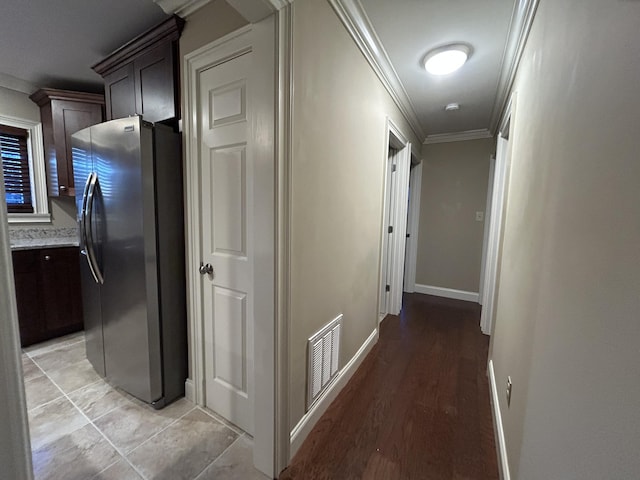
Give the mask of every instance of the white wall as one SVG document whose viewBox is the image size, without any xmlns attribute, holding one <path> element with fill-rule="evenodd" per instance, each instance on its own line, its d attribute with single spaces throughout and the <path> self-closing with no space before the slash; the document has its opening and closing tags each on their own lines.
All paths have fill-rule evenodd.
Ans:
<svg viewBox="0 0 640 480">
<path fill-rule="evenodd" d="M 294 104 L 293 109 L 291 281 L 290 369 L 290 427 L 295 426 L 305 412 L 307 339 L 339 314 L 343 312 L 341 367 L 350 360 L 376 327 L 382 217 L 384 168 L 387 151 L 385 143 L 386 119 L 388 115 L 419 150 L 421 139 L 413 137 L 409 126 L 326 0 L 296 0 L 293 5 Z"/>
<path fill-rule="evenodd" d="M 632 479 L 640 476 L 640 380 L 637 373 L 640 362 L 640 119 L 640 62 L 638 54 L 640 23 L 640 3 L 631 1 L 567 0 L 560 2 L 541 1 L 516 80 L 517 104 L 511 132 L 513 151 L 496 319 L 490 354 L 494 364 L 512 478 L 527 480 L 550 479 Z M 513 378 L 511 408 L 507 408 L 503 392 L 507 375 Z"/>
</svg>

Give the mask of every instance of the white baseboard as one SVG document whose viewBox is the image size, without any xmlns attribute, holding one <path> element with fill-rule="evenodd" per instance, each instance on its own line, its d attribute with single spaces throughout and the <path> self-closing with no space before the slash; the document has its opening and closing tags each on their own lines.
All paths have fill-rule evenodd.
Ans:
<svg viewBox="0 0 640 480">
<path fill-rule="evenodd" d="M 416 284 L 415 287 L 415 292 L 419 293 L 467 301 L 478 303 L 479 299 L 479 294 L 476 292 L 471 292 L 447 288 Z"/>
<path fill-rule="evenodd" d="M 292 430 L 290 436 L 290 459 L 294 456 L 317 422 L 335 399 L 351 378 L 369 352 L 377 342 L 378 338 L 378 329 L 375 329 L 369 336 L 357 352 L 345 366 L 340 371 L 325 393 L 321 396 L 311 408 L 300 420 Z"/>
<path fill-rule="evenodd" d="M 188 378 L 185 382 L 185 398 L 190 401 L 194 403 L 195 403 L 195 395 L 194 384 L 192 379 Z"/>
<path fill-rule="evenodd" d="M 500 475 L 501 480 L 510 480 L 510 473 L 506 448 L 504 432 L 498 398 L 498 390 L 496 382 L 493 364 L 493 360 L 489 360 L 488 368 L 491 393 L 491 403 L 493 414 L 494 423 L 498 452 Z"/>
</svg>

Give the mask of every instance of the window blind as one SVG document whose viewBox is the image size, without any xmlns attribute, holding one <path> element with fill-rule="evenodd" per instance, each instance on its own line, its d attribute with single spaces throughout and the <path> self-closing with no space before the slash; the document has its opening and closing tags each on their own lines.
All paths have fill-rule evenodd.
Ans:
<svg viewBox="0 0 640 480">
<path fill-rule="evenodd" d="M 27 145 L 28 133 L 26 130 L 4 125 L 0 125 L 0 157 L 1 155 L 5 187 L 7 208 L 9 213 L 33 213 L 33 207 L 29 166 L 28 149 Z"/>
</svg>

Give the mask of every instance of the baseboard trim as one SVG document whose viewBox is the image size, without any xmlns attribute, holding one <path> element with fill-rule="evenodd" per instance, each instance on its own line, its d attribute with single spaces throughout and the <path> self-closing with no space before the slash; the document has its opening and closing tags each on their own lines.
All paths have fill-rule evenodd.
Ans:
<svg viewBox="0 0 640 480">
<path fill-rule="evenodd" d="M 498 393 L 493 365 L 493 361 L 489 359 L 488 367 L 491 395 L 491 404 L 493 413 L 494 427 L 498 452 L 497 453 L 501 480 L 510 480 L 510 474 L 503 425 L 499 406 Z"/>
<path fill-rule="evenodd" d="M 294 456 L 317 422 L 346 385 L 378 340 L 378 329 L 376 328 L 365 341 L 360 348 L 347 364 L 341 369 L 336 378 L 331 384 L 323 395 L 300 420 L 292 430 L 290 436 L 290 459 Z"/>
<path fill-rule="evenodd" d="M 479 294 L 476 292 L 471 292 L 447 288 L 416 284 L 415 287 L 415 292 L 425 294 L 473 302 L 478 303 L 479 301 Z"/>
<path fill-rule="evenodd" d="M 194 384 L 192 379 L 188 378 L 185 382 L 185 398 L 190 401 L 196 404 L 195 399 L 195 393 Z"/>
</svg>

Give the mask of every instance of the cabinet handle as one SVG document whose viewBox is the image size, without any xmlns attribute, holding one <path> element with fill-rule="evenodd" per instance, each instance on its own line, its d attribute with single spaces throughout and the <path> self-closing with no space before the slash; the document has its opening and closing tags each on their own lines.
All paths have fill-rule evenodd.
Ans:
<svg viewBox="0 0 640 480">
<path fill-rule="evenodd" d="M 48 255 L 45 255 L 44 258 L 45 261 L 48 261 L 52 258 Z"/>
<path fill-rule="evenodd" d="M 60 185 L 59 188 L 60 191 L 67 191 L 67 186 L 63 185 Z"/>
</svg>

